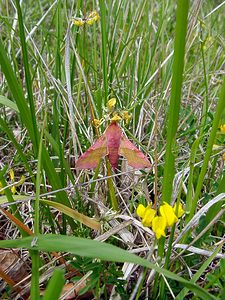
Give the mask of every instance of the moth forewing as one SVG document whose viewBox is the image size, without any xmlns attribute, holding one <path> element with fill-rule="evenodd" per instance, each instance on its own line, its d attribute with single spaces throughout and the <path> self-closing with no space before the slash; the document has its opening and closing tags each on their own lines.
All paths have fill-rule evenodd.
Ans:
<svg viewBox="0 0 225 300">
<path fill-rule="evenodd" d="M 123 135 L 122 134 L 119 150 L 119 154 L 127 159 L 129 165 L 132 167 L 136 169 L 140 169 L 149 168 L 151 167 L 151 164 L 147 157 L 132 143 Z"/>
<path fill-rule="evenodd" d="M 106 136 L 104 135 L 102 135 L 84 154 L 80 156 L 81 157 L 77 160 L 76 167 L 78 169 L 95 169 L 97 166 L 101 158 L 102 158 L 108 154 L 107 141 Z"/>
</svg>

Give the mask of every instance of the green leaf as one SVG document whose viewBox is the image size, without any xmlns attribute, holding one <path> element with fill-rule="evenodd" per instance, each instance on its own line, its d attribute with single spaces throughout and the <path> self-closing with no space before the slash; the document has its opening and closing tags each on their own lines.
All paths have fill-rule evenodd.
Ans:
<svg viewBox="0 0 225 300">
<path fill-rule="evenodd" d="M 2 105 L 10 108 L 16 111 L 17 112 L 19 112 L 18 108 L 16 104 L 17 103 L 15 103 L 4 96 L 0 95 L 0 104 L 2 104 Z"/>
<path fill-rule="evenodd" d="M 174 169 L 175 157 L 174 153 L 176 145 L 176 134 L 178 126 L 181 97 L 182 86 L 183 78 L 184 60 L 185 56 L 185 47 L 187 27 L 188 17 L 189 1 L 185 0 L 177 1 L 176 31 L 175 35 L 174 52 L 173 74 L 172 77 L 171 92 L 169 108 L 167 116 L 167 122 L 168 130 L 167 128 L 166 148 L 164 172 L 163 180 L 162 195 L 162 202 L 170 202 L 172 193 L 173 182 L 174 176 Z"/>
<path fill-rule="evenodd" d="M 53 275 L 48 284 L 45 292 L 43 298 L 43 300 L 50 300 L 54 299 L 55 300 L 59 299 L 60 296 L 65 282 L 64 278 L 64 274 L 63 270 L 56 268 L 53 274 Z"/>
<path fill-rule="evenodd" d="M 88 217 L 80 213 L 79 212 L 64 205 L 63 204 L 52 201 L 45 200 L 41 200 L 42 203 L 53 207 L 67 215 L 74 219 L 75 219 L 89 227 L 95 230 L 100 230 L 100 223 L 96 220 Z"/>
<path fill-rule="evenodd" d="M 22 86 L 20 81 L 16 76 L 14 70 L 13 70 L 3 44 L 0 39 L 0 63 L 3 74 L 4 74 L 13 97 L 15 100 L 20 113 L 20 116 L 28 131 L 32 141 L 33 143 L 34 139 L 33 125 L 30 112 L 23 93 Z"/>
<path fill-rule="evenodd" d="M 44 199 L 40 199 L 40 202 L 44 204 L 48 205 L 55 208 L 59 211 L 74 219 L 91 228 L 95 230 L 100 230 L 101 225 L 100 224 L 97 220 L 94 219 L 84 215 L 73 209 L 60 203 L 53 201 L 46 200 Z M 20 195 L 12 195 L 14 201 L 25 201 L 28 199 L 32 200 L 32 197 L 28 196 Z M 0 199 L 0 205 L 3 204 L 7 203 L 9 202 L 6 196 L 1 196 Z"/>
<path fill-rule="evenodd" d="M 45 235 L 40 235 L 36 238 L 37 237 L 28 237 L 20 239 L 14 240 L 0 240 L 0 248 L 24 248 L 33 250 L 44 251 L 53 252 L 51 251 L 64 252 L 69 252 L 76 255 L 94 258 L 98 258 L 102 260 L 120 262 L 128 262 L 141 265 L 141 266 L 153 269 L 157 272 L 173 280 L 179 281 L 181 283 L 186 287 L 188 287 L 191 291 L 196 293 L 200 297 L 205 300 L 211 300 L 216 298 L 208 293 L 206 291 L 195 284 L 188 281 L 179 276 L 152 263 L 127 251 L 106 243 L 102 243 L 98 241 L 70 236 L 56 235 L 47 234 Z"/>
</svg>

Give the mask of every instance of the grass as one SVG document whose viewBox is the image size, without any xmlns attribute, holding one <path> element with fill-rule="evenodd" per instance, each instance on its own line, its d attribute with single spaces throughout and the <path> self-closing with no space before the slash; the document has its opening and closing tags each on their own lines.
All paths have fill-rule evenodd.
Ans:
<svg viewBox="0 0 225 300">
<path fill-rule="evenodd" d="M 0 44 L 0 169 L 0 221 L 2 254 L 0 272 L 2 278 L 0 292 L 2 299 L 11 299 L 19 295 L 25 299 L 53 299 L 65 299 L 65 293 L 71 290 L 74 299 L 82 295 L 87 299 L 107 299 L 117 294 L 123 299 L 222 299 L 224 295 L 225 270 L 223 245 L 224 223 L 224 131 L 221 125 L 225 124 L 224 33 L 224 5 L 216 1 L 197 1 L 178 0 L 176 5 L 169 1 L 126 0 L 104 1 L 38 1 L 31 4 L 15 0 L 14 4 L 5 0 L 0 6 L 1 37 Z M 127 136 L 152 162 L 152 170 L 134 170 L 127 165 L 125 159 L 120 159 L 118 170 L 114 173 L 108 160 L 102 160 L 96 170 L 76 170 L 75 165 L 78 158 L 107 128 L 113 113 L 109 114 L 107 103 L 110 98 L 116 98 L 115 114 L 127 111 L 132 118 L 128 122 L 121 120 L 120 125 Z M 151 204 L 157 210 L 164 202 L 172 204 L 180 201 L 185 211 L 179 222 L 167 229 L 166 236 L 157 240 L 154 234 L 148 227 L 144 227 L 136 213 L 139 204 Z M 26 275 L 19 276 L 12 258 L 14 249 L 18 247 L 17 260 L 22 268 L 27 268 Z M 100 14 L 100 20 L 88 25 L 89 15 L 94 9 Z M 75 26 L 71 20 L 76 17 L 83 18 L 84 26 Z M 23 174 L 26 181 L 16 186 L 16 194 L 12 188 L 20 179 Z M 93 119 L 104 119 L 98 128 L 94 127 Z M 10 169 L 14 169 L 15 179 L 10 178 Z M 21 248 L 29 250 L 29 256 L 25 255 Z M 10 271 L 4 256 L 11 262 Z"/>
</svg>

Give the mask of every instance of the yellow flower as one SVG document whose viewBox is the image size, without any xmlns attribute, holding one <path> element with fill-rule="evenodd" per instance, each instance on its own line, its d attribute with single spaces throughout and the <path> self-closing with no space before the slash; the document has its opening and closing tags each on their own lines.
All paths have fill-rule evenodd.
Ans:
<svg viewBox="0 0 225 300">
<path fill-rule="evenodd" d="M 183 207 L 182 206 L 180 202 L 178 206 L 178 202 L 177 204 L 176 202 L 173 208 L 173 210 L 177 217 L 180 218 L 184 213 Z"/>
<path fill-rule="evenodd" d="M 157 239 L 160 239 L 162 235 L 163 236 L 165 237 L 166 236 L 165 231 L 167 223 L 166 219 L 162 216 L 157 216 L 153 218 L 152 223 L 152 229 L 155 234 Z"/>
<path fill-rule="evenodd" d="M 88 25 L 93 25 L 93 23 L 98 21 L 100 18 L 100 17 L 97 11 L 95 10 L 93 11 L 89 14 L 87 19 L 86 22 Z"/>
<path fill-rule="evenodd" d="M 111 98 L 107 103 L 107 108 L 111 111 L 112 111 L 116 104 L 116 98 Z"/>
<path fill-rule="evenodd" d="M 116 113 L 113 117 L 112 119 L 111 117 L 111 121 L 116 121 L 116 122 L 121 120 L 121 117 L 117 114 Z"/>
<path fill-rule="evenodd" d="M 225 124 L 224 124 L 220 126 L 220 131 L 223 133 L 225 133 Z"/>
<path fill-rule="evenodd" d="M 93 124 L 96 128 L 97 127 L 101 124 L 102 120 L 103 119 L 98 120 L 100 119 L 95 119 L 93 120 Z"/>
<path fill-rule="evenodd" d="M 92 24 L 100 19 L 100 17 L 97 11 L 95 10 L 93 11 L 89 14 L 87 18 L 73 18 L 72 21 L 74 25 L 79 26 L 83 26 L 85 23 L 89 25 L 94 25 Z"/>
<path fill-rule="evenodd" d="M 142 220 L 142 222 L 143 226 L 150 227 L 153 219 L 156 213 L 156 211 L 155 210 L 150 207 L 152 206 L 147 206 L 145 212 L 144 216 Z"/>
<path fill-rule="evenodd" d="M 166 222 L 168 227 L 173 226 L 178 220 L 177 216 L 175 214 L 173 209 L 168 203 L 164 202 L 164 203 L 159 209 L 161 216 L 165 218 Z"/>
<path fill-rule="evenodd" d="M 129 111 L 123 111 L 122 113 L 122 117 L 125 121 L 127 125 L 132 117 L 128 112 Z"/>
<path fill-rule="evenodd" d="M 146 208 L 144 205 L 140 204 L 139 204 L 136 211 L 137 215 L 142 218 L 142 222 L 143 226 L 150 227 L 153 219 L 156 213 L 156 211 L 150 207 L 152 206 L 150 205 L 149 204 Z"/>
<path fill-rule="evenodd" d="M 85 21 L 83 19 L 79 18 L 74 18 L 76 19 L 72 19 L 73 24 L 80 27 L 81 25 L 82 27 L 85 23 Z"/>
</svg>

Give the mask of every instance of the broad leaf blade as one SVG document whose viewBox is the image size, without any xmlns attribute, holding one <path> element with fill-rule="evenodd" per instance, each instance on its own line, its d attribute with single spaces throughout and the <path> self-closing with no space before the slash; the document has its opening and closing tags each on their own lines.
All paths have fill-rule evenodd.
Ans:
<svg viewBox="0 0 225 300">
<path fill-rule="evenodd" d="M 70 236 L 55 235 L 48 234 L 44 235 L 39 235 L 37 239 L 34 240 L 34 237 L 27 237 L 22 239 L 12 240 L 0 240 L 0 248 L 24 248 L 34 250 L 43 251 L 47 251 L 68 252 L 72 253 L 76 255 L 89 257 L 94 258 L 98 258 L 102 260 L 120 262 L 128 262 L 141 265 L 148 268 L 153 269 L 157 272 L 173 280 L 178 281 L 195 293 L 200 297 L 205 300 L 215 300 L 216 298 L 208 293 L 203 289 L 198 286 L 167 270 L 161 268 L 144 259 L 117 247 L 109 244 L 87 239 Z"/>
</svg>

